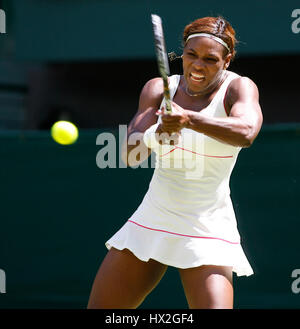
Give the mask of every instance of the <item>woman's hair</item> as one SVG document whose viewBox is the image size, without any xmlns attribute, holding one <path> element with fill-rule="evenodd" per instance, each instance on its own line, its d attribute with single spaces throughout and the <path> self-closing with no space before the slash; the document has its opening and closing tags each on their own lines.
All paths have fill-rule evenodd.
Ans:
<svg viewBox="0 0 300 329">
<path fill-rule="evenodd" d="M 231 61 L 233 60 L 236 54 L 235 45 L 237 41 L 235 37 L 235 31 L 228 21 L 219 15 L 218 17 L 204 17 L 196 20 L 186 26 L 183 33 L 183 45 L 185 45 L 187 39 L 191 34 L 198 33 L 206 33 L 211 34 L 220 38 L 227 44 L 229 48 L 232 55 Z M 224 56 L 227 56 L 228 51 L 224 46 Z"/>
</svg>

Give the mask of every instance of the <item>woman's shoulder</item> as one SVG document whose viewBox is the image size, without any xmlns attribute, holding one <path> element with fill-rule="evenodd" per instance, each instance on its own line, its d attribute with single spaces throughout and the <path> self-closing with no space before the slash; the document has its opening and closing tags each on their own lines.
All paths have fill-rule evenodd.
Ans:
<svg viewBox="0 0 300 329">
<path fill-rule="evenodd" d="M 161 78 L 157 77 L 149 80 L 145 83 L 140 94 L 139 104 L 139 108 L 147 108 L 150 106 L 158 108 L 163 98 L 163 82 Z"/>
<path fill-rule="evenodd" d="M 163 81 L 161 77 L 156 77 L 149 80 L 145 83 L 143 88 L 142 91 L 142 95 L 145 95 L 159 97 L 163 96 L 164 86 L 164 85 Z M 169 86 L 172 85 L 180 80 L 180 75 L 173 75 L 168 77 Z"/>
<path fill-rule="evenodd" d="M 151 88 L 159 88 L 163 87 L 163 81 L 161 77 L 156 77 L 149 80 L 145 83 L 144 87 Z M 168 76 L 168 82 L 175 81 L 180 79 L 181 75 L 175 74 L 174 75 Z"/>
<path fill-rule="evenodd" d="M 251 86 L 253 87 L 256 86 L 255 82 L 250 78 L 246 76 L 243 76 L 237 73 L 232 71 L 228 71 L 229 76 L 231 79 L 229 86 L 229 87 L 234 88 L 241 88 Z"/>
<path fill-rule="evenodd" d="M 141 93 L 143 94 L 152 95 L 159 95 L 163 93 L 163 82 L 161 78 L 160 77 L 156 77 L 147 81 L 144 85 Z"/>
<path fill-rule="evenodd" d="M 233 78 L 229 83 L 226 95 L 226 101 L 225 99 L 226 104 L 232 104 L 241 99 L 258 98 L 258 94 L 259 94 L 257 86 L 253 80 L 246 76 L 242 76 L 233 72 L 229 74 L 231 74 Z"/>
</svg>

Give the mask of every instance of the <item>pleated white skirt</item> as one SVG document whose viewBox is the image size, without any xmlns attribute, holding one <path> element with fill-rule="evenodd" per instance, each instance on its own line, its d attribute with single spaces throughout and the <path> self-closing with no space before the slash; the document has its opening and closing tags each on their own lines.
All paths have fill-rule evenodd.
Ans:
<svg viewBox="0 0 300 329">
<path fill-rule="evenodd" d="M 230 266 L 238 276 L 249 275 L 254 273 L 245 255 L 240 243 L 234 243 L 222 239 L 198 237 L 179 235 L 173 232 L 153 229 L 139 224 L 133 221 L 127 221 L 105 244 L 108 249 L 112 247 L 121 250 L 128 249 L 139 259 L 146 262 L 152 259 L 167 265 L 182 269 L 196 267 L 203 265 L 209 265 Z"/>
</svg>

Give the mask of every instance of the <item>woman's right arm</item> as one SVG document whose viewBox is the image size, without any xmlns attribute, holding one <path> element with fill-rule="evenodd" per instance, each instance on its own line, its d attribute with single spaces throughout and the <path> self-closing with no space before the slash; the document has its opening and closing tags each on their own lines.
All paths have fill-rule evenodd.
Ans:
<svg viewBox="0 0 300 329">
<path fill-rule="evenodd" d="M 144 85 L 139 98 L 139 104 L 137 112 L 131 121 L 127 129 L 127 140 L 123 140 L 122 151 L 122 161 L 128 166 L 135 166 L 141 163 L 148 158 L 151 153 L 151 149 L 146 146 L 143 141 L 143 135 L 146 130 L 157 122 L 157 118 L 156 112 L 160 106 L 163 96 L 163 83 L 161 78 L 155 78 L 150 80 Z M 138 146 L 138 152 L 135 156 L 130 156 L 130 152 Z"/>
</svg>

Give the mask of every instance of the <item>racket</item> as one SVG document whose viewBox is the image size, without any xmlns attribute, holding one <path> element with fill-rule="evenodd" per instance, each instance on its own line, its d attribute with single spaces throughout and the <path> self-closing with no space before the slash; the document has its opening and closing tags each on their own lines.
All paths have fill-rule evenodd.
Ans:
<svg viewBox="0 0 300 329">
<path fill-rule="evenodd" d="M 168 113 L 172 112 L 172 110 L 170 98 L 170 94 L 168 82 L 168 76 L 170 73 L 167 53 L 166 50 L 164 35 L 163 30 L 161 17 L 151 13 L 151 17 L 153 29 L 154 39 L 156 54 L 158 65 L 159 73 L 163 80 L 164 89 L 164 93 L 166 108 L 166 112 Z"/>
</svg>

